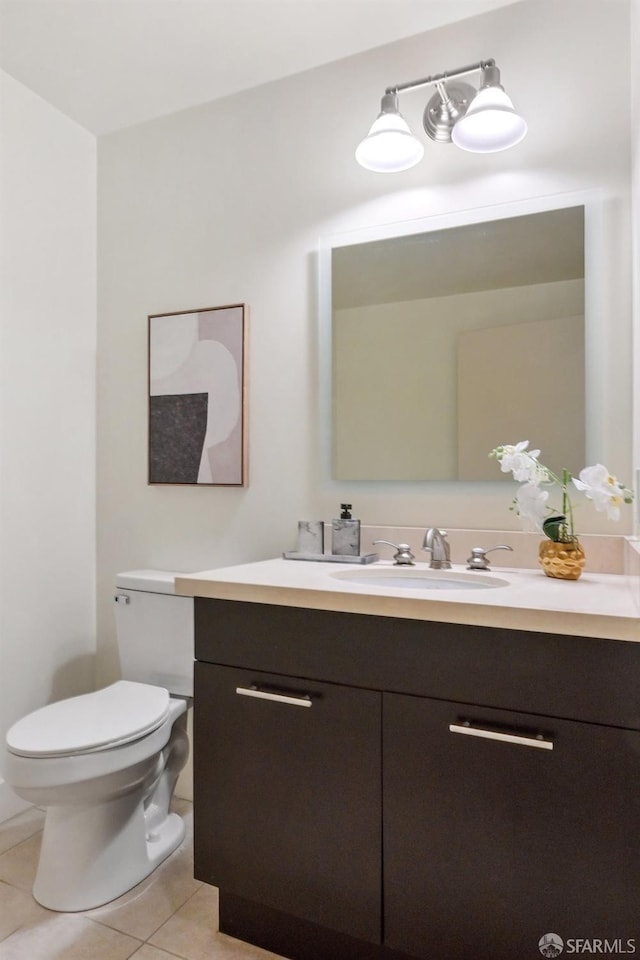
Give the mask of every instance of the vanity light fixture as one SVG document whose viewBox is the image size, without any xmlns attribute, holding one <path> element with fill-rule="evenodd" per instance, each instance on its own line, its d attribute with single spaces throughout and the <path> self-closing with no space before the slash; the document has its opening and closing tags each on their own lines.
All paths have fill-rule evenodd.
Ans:
<svg viewBox="0 0 640 960">
<path fill-rule="evenodd" d="M 430 139 L 443 143 L 453 142 L 462 149 L 478 153 L 489 153 L 506 149 L 519 143 L 527 133 L 527 123 L 516 112 L 511 101 L 500 83 L 500 72 L 494 60 L 490 59 L 457 69 L 387 88 L 381 101 L 381 111 L 366 136 L 356 148 L 356 159 L 364 168 L 377 172 L 399 172 L 410 168 L 420 161 L 424 153 L 423 145 L 413 134 L 399 111 L 399 93 L 431 85 L 436 86 L 436 92 L 427 103 L 423 118 L 423 126 Z M 477 72 L 481 74 L 479 90 L 465 82 L 452 82 L 458 78 Z"/>
</svg>

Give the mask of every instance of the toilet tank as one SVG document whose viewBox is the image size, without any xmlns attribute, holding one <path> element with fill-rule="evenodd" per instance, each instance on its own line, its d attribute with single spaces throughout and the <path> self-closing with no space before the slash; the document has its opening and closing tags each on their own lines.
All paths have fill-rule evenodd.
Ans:
<svg viewBox="0 0 640 960">
<path fill-rule="evenodd" d="M 175 595 L 175 572 L 154 570 L 135 570 L 117 574 L 114 602 L 118 647 L 122 678 L 165 687 L 173 694 L 193 697 L 194 639 L 194 598 Z"/>
</svg>

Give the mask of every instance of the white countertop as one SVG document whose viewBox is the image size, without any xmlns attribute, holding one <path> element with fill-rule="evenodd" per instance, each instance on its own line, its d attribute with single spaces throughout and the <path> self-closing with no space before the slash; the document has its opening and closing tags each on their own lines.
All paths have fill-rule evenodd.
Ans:
<svg viewBox="0 0 640 960">
<path fill-rule="evenodd" d="M 176 592 L 183 595 L 442 622 L 491 626 L 502 628 L 640 642 L 640 613 L 635 598 L 636 580 L 629 576 L 585 572 L 577 582 L 549 579 L 540 570 L 496 567 L 478 576 L 492 576 L 508 582 L 507 586 L 487 589 L 421 590 L 393 586 L 375 587 L 338 578 L 347 571 L 384 571 L 394 567 L 390 560 L 366 566 L 321 562 L 273 559 L 176 576 Z M 428 564 L 415 564 L 410 571 L 428 570 Z M 451 572 L 465 573 L 465 566 L 454 564 Z"/>
</svg>

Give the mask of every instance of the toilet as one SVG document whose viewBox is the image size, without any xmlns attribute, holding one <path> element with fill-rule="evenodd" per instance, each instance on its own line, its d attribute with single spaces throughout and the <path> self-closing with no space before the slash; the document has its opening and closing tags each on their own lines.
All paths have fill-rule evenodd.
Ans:
<svg viewBox="0 0 640 960">
<path fill-rule="evenodd" d="M 122 679 L 98 691 L 49 704 L 17 721 L 7 732 L 3 774 L 7 782 L 20 797 L 47 810 L 33 895 L 40 904 L 54 911 L 79 911 L 93 908 L 117 898 L 149 875 L 182 841 L 185 831 L 184 820 L 169 808 L 177 778 L 188 758 L 187 711 L 193 692 L 194 627 L 192 598 L 175 595 L 173 572 L 140 570 L 119 574 L 116 579 L 115 614 Z"/>
</svg>

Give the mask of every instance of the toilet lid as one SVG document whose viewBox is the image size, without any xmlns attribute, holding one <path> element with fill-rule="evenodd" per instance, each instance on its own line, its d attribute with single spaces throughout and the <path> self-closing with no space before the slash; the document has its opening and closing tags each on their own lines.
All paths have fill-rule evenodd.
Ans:
<svg viewBox="0 0 640 960">
<path fill-rule="evenodd" d="M 20 756 L 35 757 L 62 756 L 105 749 L 128 743 L 144 736 L 159 727 L 168 715 L 170 695 L 166 689 L 146 684 L 128 681 L 119 681 L 101 690 L 50 704 L 31 713 L 14 724 L 7 733 L 6 741 L 9 751 Z"/>
</svg>

